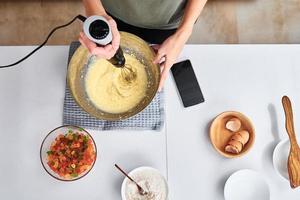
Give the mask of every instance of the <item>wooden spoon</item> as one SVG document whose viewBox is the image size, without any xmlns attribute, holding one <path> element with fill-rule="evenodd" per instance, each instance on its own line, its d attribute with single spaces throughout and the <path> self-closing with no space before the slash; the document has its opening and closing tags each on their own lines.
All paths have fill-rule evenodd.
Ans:
<svg viewBox="0 0 300 200">
<path fill-rule="evenodd" d="M 286 120 L 286 129 L 289 136 L 291 147 L 290 146 L 290 151 L 288 159 L 288 170 L 291 188 L 295 188 L 299 186 L 300 184 L 300 149 L 296 139 L 296 136 L 294 128 L 293 115 L 292 107 L 290 99 L 286 96 L 285 95 L 282 99 L 282 103 L 284 108 Z"/>
</svg>

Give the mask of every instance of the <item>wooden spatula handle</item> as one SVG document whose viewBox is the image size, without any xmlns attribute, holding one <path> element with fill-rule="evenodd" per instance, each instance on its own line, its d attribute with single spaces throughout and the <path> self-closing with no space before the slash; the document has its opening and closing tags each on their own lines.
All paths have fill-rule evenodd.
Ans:
<svg viewBox="0 0 300 200">
<path fill-rule="evenodd" d="M 294 125 L 293 114 L 291 102 L 289 98 L 290 97 L 284 96 L 282 98 L 282 104 L 284 108 L 286 120 L 286 129 L 290 139 L 292 149 L 298 146 L 296 138 L 295 130 L 294 129 Z"/>
<path fill-rule="evenodd" d="M 291 146 L 289 155 L 288 160 L 288 170 L 291 188 L 295 188 L 299 186 L 300 186 L 300 150 L 296 140 L 296 136 L 294 128 L 293 115 L 291 103 L 290 99 L 286 96 L 285 95 L 282 99 L 282 103 L 284 108 L 286 120 L 286 129 L 290 139 Z"/>
</svg>

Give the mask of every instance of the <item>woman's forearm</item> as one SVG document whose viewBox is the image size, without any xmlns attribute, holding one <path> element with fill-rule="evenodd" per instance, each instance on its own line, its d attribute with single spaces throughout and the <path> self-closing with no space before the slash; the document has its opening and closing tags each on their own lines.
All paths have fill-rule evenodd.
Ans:
<svg viewBox="0 0 300 200">
<path fill-rule="evenodd" d="M 86 14 L 87 16 L 96 15 L 106 15 L 106 12 L 100 0 L 82 0 L 83 2 L 83 4 L 85 8 Z"/>
<path fill-rule="evenodd" d="M 208 0 L 188 0 L 184 13 L 184 15 L 181 23 L 179 27 L 178 26 L 178 31 L 184 31 L 190 34 L 191 34 L 193 27 L 200 14 L 204 7 L 207 1 Z"/>
</svg>

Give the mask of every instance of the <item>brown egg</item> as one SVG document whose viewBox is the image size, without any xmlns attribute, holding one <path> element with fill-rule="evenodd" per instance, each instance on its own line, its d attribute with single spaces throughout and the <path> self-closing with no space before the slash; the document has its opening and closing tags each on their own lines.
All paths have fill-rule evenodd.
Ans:
<svg viewBox="0 0 300 200">
<path fill-rule="evenodd" d="M 228 146 L 229 145 L 236 147 L 238 149 L 238 153 L 241 152 L 241 151 L 243 147 L 243 144 L 239 141 L 231 140 L 228 142 Z"/>
<path fill-rule="evenodd" d="M 241 126 L 241 121 L 237 118 L 231 118 L 231 119 L 227 121 L 225 126 L 226 128 L 227 129 L 233 132 L 236 132 L 240 130 Z"/>
<path fill-rule="evenodd" d="M 242 141 L 244 142 L 242 142 L 244 146 L 249 140 L 249 136 L 250 138 L 249 132 L 245 130 L 241 130 L 243 131 L 238 132 L 238 136 L 239 135 L 244 139 Z"/>
<path fill-rule="evenodd" d="M 227 145 L 225 148 L 225 151 L 229 153 L 238 154 L 239 152 L 239 151 L 236 147 L 231 145 Z"/>
<path fill-rule="evenodd" d="M 243 145 L 244 143 L 243 142 L 244 138 L 240 135 L 235 133 L 234 135 L 233 133 L 233 137 L 232 135 L 231 140 L 233 140 L 241 142 Z"/>
</svg>

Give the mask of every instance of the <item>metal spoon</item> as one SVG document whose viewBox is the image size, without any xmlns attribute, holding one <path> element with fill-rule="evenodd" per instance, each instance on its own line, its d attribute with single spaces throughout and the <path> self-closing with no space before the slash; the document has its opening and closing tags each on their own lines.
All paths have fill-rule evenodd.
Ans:
<svg viewBox="0 0 300 200">
<path fill-rule="evenodd" d="M 135 183 L 137 187 L 140 194 L 143 195 L 148 195 L 148 192 L 146 191 L 134 180 L 123 170 L 116 164 L 115 163 L 115 167 L 123 174 L 130 180 L 134 183 Z"/>
</svg>

